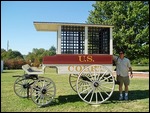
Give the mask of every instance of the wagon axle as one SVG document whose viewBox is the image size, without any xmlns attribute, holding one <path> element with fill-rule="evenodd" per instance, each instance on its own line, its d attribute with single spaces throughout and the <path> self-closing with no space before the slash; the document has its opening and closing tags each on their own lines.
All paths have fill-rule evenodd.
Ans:
<svg viewBox="0 0 150 113">
<path fill-rule="evenodd" d="M 99 86 L 99 82 L 95 82 L 93 83 L 94 87 L 98 87 Z"/>
<path fill-rule="evenodd" d="M 46 94 L 47 92 L 47 90 L 46 89 L 42 89 L 41 93 L 42 91 L 42 94 Z"/>
<path fill-rule="evenodd" d="M 28 82 L 27 84 L 23 84 L 23 88 L 25 89 L 30 87 L 30 84 Z"/>
</svg>

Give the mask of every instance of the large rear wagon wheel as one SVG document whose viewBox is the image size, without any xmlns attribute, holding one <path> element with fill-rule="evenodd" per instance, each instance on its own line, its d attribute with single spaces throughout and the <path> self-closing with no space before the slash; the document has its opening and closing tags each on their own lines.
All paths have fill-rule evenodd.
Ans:
<svg viewBox="0 0 150 113">
<path fill-rule="evenodd" d="M 31 98 L 35 104 L 36 104 L 41 107 L 44 106 L 49 105 L 52 101 L 54 99 L 56 92 L 56 87 L 54 82 L 49 78 L 43 77 L 39 77 L 39 79 L 32 85 L 31 90 Z"/>
<path fill-rule="evenodd" d="M 99 104 L 104 102 L 110 98 L 114 90 L 115 83 L 114 78 L 111 71 L 106 67 L 101 65 L 93 65 L 89 66 L 82 71 L 80 73 L 77 80 L 77 92 L 80 98 L 85 102 L 91 104 Z"/>
</svg>

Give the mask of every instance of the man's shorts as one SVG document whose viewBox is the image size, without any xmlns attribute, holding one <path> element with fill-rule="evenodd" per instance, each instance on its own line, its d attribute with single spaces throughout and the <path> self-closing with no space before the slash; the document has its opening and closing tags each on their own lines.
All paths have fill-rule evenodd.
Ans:
<svg viewBox="0 0 150 113">
<path fill-rule="evenodd" d="M 129 76 L 125 77 L 123 77 L 119 75 L 117 75 L 117 81 L 119 81 L 121 86 L 122 85 L 123 85 L 124 82 L 124 85 L 129 85 L 130 83 Z"/>
</svg>

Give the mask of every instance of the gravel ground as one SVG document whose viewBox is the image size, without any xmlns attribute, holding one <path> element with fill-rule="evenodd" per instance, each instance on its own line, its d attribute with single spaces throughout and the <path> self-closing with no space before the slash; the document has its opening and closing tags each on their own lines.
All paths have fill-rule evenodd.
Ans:
<svg viewBox="0 0 150 113">
<path fill-rule="evenodd" d="M 149 78 L 149 73 L 144 73 L 146 72 L 140 73 L 134 73 L 133 71 L 133 77 L 142 78 Z"/>
</svg>

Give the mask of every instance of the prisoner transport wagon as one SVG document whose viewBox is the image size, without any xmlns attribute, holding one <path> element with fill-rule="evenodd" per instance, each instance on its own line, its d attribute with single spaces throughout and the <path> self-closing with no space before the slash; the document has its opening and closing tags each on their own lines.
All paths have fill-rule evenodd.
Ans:
<svg viewBox="0 0 150 113">
<path fill-rule="evenodd" d="M 52 31 L 57 32 L 57 54 L 53 56 L 45 56 L 42 63 L 43 69 L 38 69 L 34 67 L 30 67 L 28 64 L 21 66 L 26 73 L 20 77 L 19 75 L 14 84 L 14 91 L 18 96 L 23 97 L 30 97 L 36 105 L 41 106 L 49 105 L 55 97 L 56 89 L 55 84 L 50 78 L 46 78 L 38 75 L 44 73 L 44 67 L 56 67 L 58 74 L 69 74 L 69 81 L 70 85 L 74 91 L 76 91 L 80 98 L 85 102 L 91 104 L 100 104 L 108 100 L 111 96 L 114 90 L 115 82 L 114 77 L 112 73 L 112 63 L 113 61 L 112 56 L 113 52 L 112 41 L 112 26 L 104 25 L 73 23 L 51 22 L 34 22 L 34 25 L 37 31 Z M 41 37 L 41 40 L 44 40 L 44 37 Z M 50 41 L 54 39 L 50 37 Z"/>
</svg>

